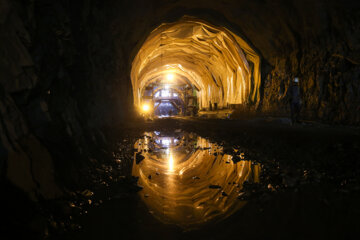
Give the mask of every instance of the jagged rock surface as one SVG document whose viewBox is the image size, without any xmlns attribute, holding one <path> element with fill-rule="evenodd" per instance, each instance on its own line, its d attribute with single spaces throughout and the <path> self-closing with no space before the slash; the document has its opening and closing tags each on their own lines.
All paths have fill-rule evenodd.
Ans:
<svg viewBox="0 0 360 240">
<path fill-rule="evenodd" d="M 359 23 L 359 4 L 348 1 L 284 1 L 259 0 L 255 1 L 235 1 L 231 0 L 217 1 L 144 1 L 74 1 L 70 2 L 37 0 L 30 2 L 2 0 L 0 7 L 0 143 L 0 174 L 8 178 L 16 185 L 33 196 L 37 194 L 50 198 L 57 196 L 62 192 L 56 186 L 59 181 L 70 184 L 80 181 L 76 170 L 82 166 L 81 159 L 90 152 L 89 142 L 96 144 L 104 140 L 100 128 L 105 125 L 119 124 L 132 114 L 132 100 L 130 75 L 131 63 L 141 45 L 152 30 L 163 22 L 175 21 L 184 15 L 198 17 L 217 25 L 222 25 L 245 37 L 263 58 L 262 91 L 260 111 L 275 114 L 282 114 L 288 110 L 283 98 L 293 76 L 300 76 L 303 93 L 303 115 L 307 118 L 327 121 L 331 123 L 360 124 L 359 52 L 360 48 Z M 52 173 L 57 171 L 57 181 Z M 16 173 L 22 173 L 21 179 Z"/>
</svg>

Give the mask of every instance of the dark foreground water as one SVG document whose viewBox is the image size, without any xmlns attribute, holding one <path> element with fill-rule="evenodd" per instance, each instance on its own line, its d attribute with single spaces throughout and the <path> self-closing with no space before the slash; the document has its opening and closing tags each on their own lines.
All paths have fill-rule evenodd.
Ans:
<svg viewBox="0 0 360 240">
<path fill-rule="evenodd" d="M 95 194 L 79 199 L 71 209 L 82 209 L 87 211 L 74 221 L 80 224 L 78 231 L 65 234 L 56 239 L 180 239 L 282 239 L 357 239 L 352 236 L 360 236 L 358 225 L 359 213 L 359 167 L 358 135 L 320 128 L 284 128 L 262 125 L 243 125 L 226 121 L 211 123 L 207 121 L 187 122 L 163 120 L 155 122 L 150 128 L 140 130 L 134 125 L 134 133 L 130 132 L 118 141 L 108 162 L 99 159 L 90 175 L 94 178 L 89 189 Z M 148 131 L 139 138 L 140 131 Z"/>
<path fill-rule="evenodd" d="M 132 171 L 132 175 L 138 177 L 138 185 L 143 189 L 137 194 L 146 205 L 150 213 L 157 219 L 164 223 L 174 224 L 186 229 L 199 227 L 210 222 L 225 219 L 247 203 L 241 198 L 244 193 L 242 190 L 244 182 L 258 182 L 261 169 L 260 164 L 254 164 L 247 159 L 240 149 L 226 149 L 220 144 L 214 143 L 193 133 L 178 130 L 170 133 L 158 132 L 146 132 L 142 138 L 135 143 L 135 153 Z"/>
</svg>

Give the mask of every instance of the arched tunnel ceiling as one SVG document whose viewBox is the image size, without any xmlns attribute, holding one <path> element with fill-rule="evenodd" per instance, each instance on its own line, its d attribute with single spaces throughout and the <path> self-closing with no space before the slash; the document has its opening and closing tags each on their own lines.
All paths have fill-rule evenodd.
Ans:
<svg viewBox="0 0 360 240">
<path fill-rule="evenodd" d="M 255 103 L 259 100 L 260 72 L 260 58 L 256 52 L 241 38 L 222 26 L 215 26 L 201 20 L 186 16 L 173 23 L 164 23 L 154 30 L 146 40 L 133 61 L 131 74 L 133 89 L 134 100 L 136 105 L 140 104 L 143 90 L 149 83 L 157 79 L 161 79 L 167 73 L 171 72 L 178 76 L 187 78 L 199 90 L 199 97 L 200 107 L 207 107 L 210 101 L 216 103 L 220 106 L 225 106 L 228 104 Z"/>
</svg>

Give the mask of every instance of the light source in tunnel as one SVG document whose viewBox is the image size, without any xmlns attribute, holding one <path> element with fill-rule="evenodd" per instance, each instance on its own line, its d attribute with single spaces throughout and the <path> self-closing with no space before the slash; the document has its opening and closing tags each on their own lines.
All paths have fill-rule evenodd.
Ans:
<svg viewBox="0 0 360 240">
<path fill-rule="evenodd" d="M 168 163 L 169 172 L 174 172 L 174 159 L 172 153 L 170 152 Z"/>
<path fill-rule="evenodd" d="M 169 81 L 173 81 L 174 79 L 174 74 L 170 73 L 169 72 L 166 76 L 166 79 Z"/>
<path fill-rule="evenodd" d="M 148 104 L 143 104 L 142 109 L 143 112 L 146 113 L 150 111 L 150 105 Z"/>
<path fill-rule="evenodd" d="M 161 143 L 165 146 L 169 146 L 171 142 L 171 140 L 166 138 L 166 139 L 161 140 Z"/>
<path fill-rule="evenodd" d="M 170 95 L 170 93 L 168 89 L 170 88 L 166 87 L 165 88 L 165 89 L 161 91 L 161 96 L 164 97 L 169 97 Z"/>
</svg>

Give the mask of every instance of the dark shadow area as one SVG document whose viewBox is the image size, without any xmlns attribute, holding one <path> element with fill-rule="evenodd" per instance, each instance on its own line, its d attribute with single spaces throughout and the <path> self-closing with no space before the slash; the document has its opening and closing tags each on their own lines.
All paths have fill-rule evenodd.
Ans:
<svg viewBox="0 0 360 240">
<path fill-rule="evenodd" d="M 159 189 L 158 195 L 153 192 L 162 183 L 169 187 L 167 182 L 156 182 L 164 178 L 160 165 L 155 169 L 141 173 L 142 180 L 131 177 L 132 180 L 119 180 L 127 182 L 128 187 L 110 180 L 106 192 L 109 199 L 93 209 L 80 220 L 84 228 L 78 233 L 63 236 L 59 239 L 96 239 L 100 237 L 115 239 L 120 235 L 129 239 L 146 239 L 151 236 L 161 239 L 218 239 L 240 237 L 247 239 L 275 238 L 280 239 L 328 239 L 351 238 L 359 234 L 356 224 L 360 208 L 356 205 L 360 198 L 358 183 L 359 131 L 353 128 L 340 129 L 326 126 L 304 126 L 292 127 L 274 122 L 269 122 L 187 119 L 164 119 L 148 123 L 146 127 L 139 129 L 139 123 L 134 123 L 126 129 L 127 136 L 133 136 L 130 146 L 136 142 L 141 149 L 129 150 L 130 154 L 134 156 L 133 162 L 127 163 L 127 171 L 133 171 L 131 176 L 139 176 L 139 173 L 134 173 L 134 167 L 149 166 L 147 163 L 151 157 L 154 164 L 160 164 L 163 160 L 149 156 L 157 155 L 157 151 L 166 155 L 167 146 L 174 146 L 173 152 L 183 144 L 181 136 L 184 130 L 200 134 L 205 140 L 197 139 L 205 144 L 209 140 L 215 142 L 230 156 L 229 160 L 237 158 L 236 148 L 244 152 L 245 160 L 251 160 L 261 167 L 259 182 L 246 180 L 239 193 L 235 191 L 235 199 L 242 207 L 227 218 L 205 224 L 200 227 L 186 231 L 175 224 L 166 224 L 154 217 L 154 211 L 151 198 L 161 197 L 153 204 L 163 204 L 162 214 L 168 214 L 166 207 L 176 202 L 168 201 L 161 194 L 171 194 Z M 214 191 L 227 202 L 231 195 L 229 188 L 234 186 L 232 181 L 219 187 L 208 184 L 202 190 Z M 155 135 L 161 129 L 163 133 L 162 137 L 172 134 L 179 142 L 159 138 Z M 225 168 L 230 164 L 243 169 L 240 157 L 238 161 L 224 162 Z M 208 179 L 207 176 L 190 175 L 192 182 Z M 201 168 L 214 167 L 215 162 L 211 160 L 203 162 Z M 143 143 L 158 144 L 158 151 Z M 142 131 L 156 131 L 150 138 Z M 196 206 L 197 197 L 193 196 L 191 202 Z M 169 162 L 165 162 L 165 169 L 169 170 Z M 140 144 L 136 136 L 142 136 Z M 187 154 L 198 152 L 196 148 Z M 210 154 L 214 157 L 219 160 L 219 155 Z M 115 167 L 117 161 L 108 164 Z M 205 146 L 203 151 L 212 151 Z M 172 200 L 175 201 L 183 199 L 178 197 Z M 211 200 L 209 199 L 204 202 L 210 204 Z M 195 144 L 192 140 L 188 144 Z M 217 174 L 222 175 L 220 169 Z M 185 197 L 187 190 L 183 191 Z M 180 169 L 174 168 L 175 172 Z M 108 173 L 115 178 L 114 174 Z"/>
</svg>

